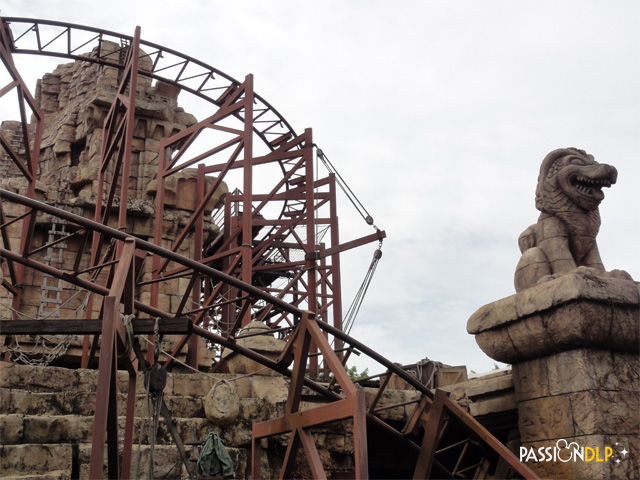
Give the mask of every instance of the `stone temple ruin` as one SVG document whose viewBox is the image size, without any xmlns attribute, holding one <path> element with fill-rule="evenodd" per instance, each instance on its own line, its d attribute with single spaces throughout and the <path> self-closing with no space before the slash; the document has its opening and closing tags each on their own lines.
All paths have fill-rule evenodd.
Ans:
<svg viewBox="0 0 640 480">
<path fill-rule="evenodd" d="M 0 52 L 10 79 L 1 94 L 18 93 L 20 120 L 3 122 L 0 128 L 1 263 L 0 330 L 3 347 L 0 368 L 0 477 L 13 478 L 635 478 L 640 472 L 638 434 L 638 328 L 640 303 L 637 283 L 622 271 L 606 272 L 595 248 L 601 187 L 615 183 L 615 171 L 575 148 L 553 151 L 543 163 L 537 203 L 542 215 L 518 240 L 524 254 L 516 273 L 516 294 L 481 308 L 469 319 L 468 328 L 488 355 L 513 367 L 468 380 L 465 367 L 451 367 L 427 359 L 410 366 L 394 364 L 344 332 L 351 311 L 342 312 L 340 253 L 385 239 L 363 207 L 363 219 L 375 232 L 345 243 L 338 233 L 336 191 L 343 179 L 313 142 L 311 129 L 297 135 L 284 118 L 254 91 L 251 74 L 242 83 L 193 58 L 140 39 L 139 28 L 132 38 L 92 28 L 37 20 L 3 18 Z M 52 55 L 69 60 L 41 78 L 32 97 L 12 59 L 19 54 Z M 553 450 L 561 440 L 607 460 L 543 461 L 538 448 Z M 350 356 L 367 355 L 380 364 L 380 374 L 354 381 L 344 371 Z M 189 94 L 205 102 L 211 112 L 201 121 L 179 106 L 178 97 Z M 552 187 L 571 199 L 554 212 L 544 205 Z M 317 160 L 329 171 L 325 178 L 314 176 Z M 589 219 L 567 220 L 587 210 Z"/>
</svg>

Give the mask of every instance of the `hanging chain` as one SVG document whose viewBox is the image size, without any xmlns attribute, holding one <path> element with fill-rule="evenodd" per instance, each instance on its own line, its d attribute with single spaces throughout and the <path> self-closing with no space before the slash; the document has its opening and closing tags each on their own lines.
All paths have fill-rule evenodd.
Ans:
<svg viewBox="0 0 640 480">
<path fill-rule="evenodd" d="M 157 364 L 161 350 L 161 342 L 159 330 L 159 325 L 160 317 L 157 317 L 155 321 L 154 328 L 154 360 Z"/>
</svg>

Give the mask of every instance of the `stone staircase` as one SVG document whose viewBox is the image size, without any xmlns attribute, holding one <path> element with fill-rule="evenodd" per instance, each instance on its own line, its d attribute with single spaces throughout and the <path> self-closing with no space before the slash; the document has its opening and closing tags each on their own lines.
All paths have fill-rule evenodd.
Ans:
<svg viewBox="0 0 640 480">
<path fill-rule="evenodd" d="M 50 478 L 55 479 L 88 478 L 97 374 L 96 370 L 74 370 L 56 367 L 42 367 L 2 364 L 0 382 L 0 433 L 2 446 L 0 452 L 0 475 L 4 478 Z M 286 397 L 286 383 L 283 378 L 269 377 L 248 377 L 235 382 L 240 399 L 240 414 L 232 426 L 223 429 L 209 422 L 205 417 L 202 399 L 215 383 L 214 379 L 199 375 L 169 375 L 164 398 L 187 450 L 197 458 L 197 450 L 211 430 L 218 433 L 224 441 L 235 464 L 240 467 L 236 472 L 237 478 L 246 478 L 251 439 L 251 419 L 276 415 L 283 396 L 264 390 L 281 389 Z M 132 468 L 133 476 L 147 478 L 149 469 L 149 420 L 145 410 L 147 396 L 141 377 L 137 384 L 135 431 Z M 154 473 L 155 478 L 187 478 L 180 457 L 166 426 L 161 419 L 156 437 Z M 127 372 L 119 372 L 119 436 L 123 439 Z M 216 377 L 231 379 L 232 375 L 219 375 Z"/>
<path fill-rule="evenodd" d="M 88 478 L 90 460 L 97 371 L 56 367 L 40 367 L 0 363 L 0 477 L 16 479 L 57 479 Z M 235 478 L 250 478 L 251 440 L 252 421 L 280 417 L 283 413 L 288 391 L 288 379 L 280 376 L 254 376 L 235 379 L 233 375 L 215 375 L 232 383 L 239 398 L 239 414 L 235 421 L 224 428 L 214 424 L 205 417 L 203 399 L 216 382 L 213 378 L 195 374 L 169 374 L 163 396 L 191 461 L 195 462 L 201 445 L 210 432 L 216 432 L 223 441 L 235 465 Z M 328 472 L 335 471 L 335 479 L 350 471 L 353 465 L 353 439 L 343 424 L 325 426 L 315 432 L 316 444 Z M 134 445 L 132 455 L 132 478 L 148 478 L 150 455 L 148 417 L 145 412 L 147 397 L 141 375 L 137 383 Z M 153 478 L 188 478 L 178 451 L 162 418 L 155 439 Z M 265 479 L 276 476 L 287 446 L 287 439 L 275 437 L 263 446 L 262 474 Z M 122 370 L 118 375 L 118 402 L 120 443 L 123 439 L 126 390 L 128 374 Z M 414 397 L 416 392 L 389 390 L 382 402 L 395 404 Z M 389 409 L 385 414 L 400 420 L 407 418 L 414 405 Z M 314 400 L 310 392 L 305 392 L 305 402 L 302 408 L 309 408 Z M 103 476 L 107 478 L 106 449 Z M 374 390 L 366 396 L 373 398 Z"/>
</svg>

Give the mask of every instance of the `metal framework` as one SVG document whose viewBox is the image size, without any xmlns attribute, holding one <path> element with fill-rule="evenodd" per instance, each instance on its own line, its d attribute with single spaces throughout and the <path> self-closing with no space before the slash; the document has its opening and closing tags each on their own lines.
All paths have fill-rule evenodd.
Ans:
<svg viewBox="0 0 640 480">
<path fill-rule="evenodd" d="M 193 58 L 142 40 L 139 27 L 131 37 L 89 27 L 34 19 L 3 18 L 1 31 L 0 56 L 12 80 L 0 89 L 0 97 L 17 92 L 22 138 L 19 146 L 0 135 L 0 144 L 28 184 L 24 195 L 0 189 L 0 253 L 9 273 L 2 285 L 11 293 L 14 316 L 0 324 L 2 334 L 86 334 L 82 365 L 87 366 L 99 347 L 98 381 L 90 472 L 91 478 L 101 478 L 107 442 L 109 478 L 130 478 L 136 379 L 154 361 L 148 349 L 146 360 L 134 343 L 134 335 L 151 335 L 153 318 L 160 319 L 158 334 L 182 334 L 173 355 L 187 348 L 187 362 L 197 367 L 197 336 L 240 353 L 292 378 L 284 417 L 253 425 L 253 478 L 260 478 L 260 439 L 289 432 L 290 438 L 280 478 L 290 475 L 299 447 L 303 448 L 314 478 L 327 478 L 311 432 L 315 425 L 347 420 L 352 427 L 355 449 L 355 478 L 370 477 L 370 433 L 374 429 L 382 439 L 393 439 L 409 455 L 413 478 L 484 478 L 506 469 L 523 478 L 537 478 L 514 455 L 439 390 L 435 395 L 411 375 L 342 331 L 340 252 L 385 238 L 381 230 L 341 245 L 337 226 L 336 189 L 342 180 L 333 171 L 323 178 L 314 178 L 315 152 L 311 129 L 297 135 L 283 117 L 255 92 L 251 74 L 242 83 Z M 120 85 L 105 122 L 94 220 L 36 200 L 36 183 L 44 117 L 14 64 L 14 54 L 33 54 L 81 60 L 120 70 Z M 128 230 L 127 204 L 136 100 L 136 83 L 142 75 L 187 91 L 209 102 L 213 112 L 209 117 L 180 132 L 162 138 L 158 164 L 155 227 L 152 241 L 134 237 Z M 99 306 L 99 318 L 78 321 L 37 319 L 29 322 L 18 318 L 26 270 L 59 279 L 91 294 L 89 301 Z M 165 184 L 173 174 L 197 166 L 196 209 L 170 245 L 163 246 L 163 231 Z M 381 420 L 378 403 L 392 373 L 401 377 L 421 393 L 413 418 L 401 430 Z M 356 349 L 379 362 L 387 372 L 372 405 L 366 408 L 363 391 L 345 374 L 344 365 Z M 236 331 L 256 318 L 280 333 L 288 344 L 276 362 L 235 342 Z M 239 173 L 240 187 L 229 194 L 216 214 L 222 226 L 218 237 L 204 241 L 204 224 L 210 220 L 205 207 L 230 172 Z M 39 252 L 72 237 L 81 244 L 74 264 L 58 268 L 37 257 Z M 116 370 L 119 356 L 129 374 L 124 444 L 118 445 Z M 59 219 L 69 226 L 67 236 L 39 246 L 34 243 L 35 222 L 44 217 Z M 159 296 L 166 281 L 183 278 L 180 305 L 171 311 L 159 307 Z M 299 411 L 303 385 L 312 389 L 330 403 L 308 411 Z M 280 177 L 265 191 L 256 191 L 254 179 L 265 166 L 277 167 Z M 196 152 L 194 146 L 204 133 L 214 131 L 219 140 Z M 178 253 L 187 234 L 195 239 L 193 259 Z M 121 45 L 121 56 L 101 55 L 106 40 Z M 147 256 L 153 263 L 151 279 L 143 279 L 139 273 Z M 10 228 L 21 230 L 19 246 L 11 241 Z M 150 288 L 149 301 L 141 301 L 137 294 L 141 288 Z M 80 268 L 82 255 L 90 252 L 90 267 Z M 315 380 L 321 373 L 332 380 L 328 386 Z M 141 54 L 152 67 L 141 69 Z M 183 451 L 177 431 L 174 436 L 178 450 Z M 173 425 L 165 405 L 163 412 L 168 424 Z M 135 318 L 127 330 L 125 318 Z M 319 232 L 329 232 L 326 243 Z M 205 178 L 218 175 L 211 185 Z"/>
</svg>

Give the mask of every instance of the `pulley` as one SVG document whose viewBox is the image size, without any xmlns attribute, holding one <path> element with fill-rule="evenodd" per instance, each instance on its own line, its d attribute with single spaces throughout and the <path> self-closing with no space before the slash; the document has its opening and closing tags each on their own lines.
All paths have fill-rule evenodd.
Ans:
<svg viewBox="0 0 640 480">
<path fill-rule="evenodd" d="M 154 363 L 149 369 L 145 378 L 147 389 L 152 393 L 158 393 L 163 391 L 166 385 L 167 379 L 167 371 L 163 365 L 159 363 Z"/>
</svg>

